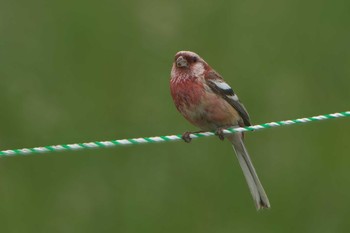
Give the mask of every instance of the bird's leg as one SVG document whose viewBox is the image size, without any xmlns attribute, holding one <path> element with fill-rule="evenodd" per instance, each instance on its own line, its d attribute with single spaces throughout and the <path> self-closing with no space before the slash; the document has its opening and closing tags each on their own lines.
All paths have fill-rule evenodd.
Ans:
<svg viewBox="0 0 350 233">
<path fill-rule="evenodd" d="M 186 131 L 188 132 L 184 132 L 182 135 L 182 139 L 187 143 L 190 143 L 192 139 L 190 136 L 192 134 L 205 132 L 203 131 L 190 132 Z"/>
<path fill-rule="evenodd" d="M 228 127 L 218 127 L 220 128 L 216 129 L 215 134 L 216 135 L 220 138 L 219 139 L 223 141 L 225 137 L 224 132 L 223 131 Z"/>
<path fill-rule="evenodd" d="M 192 139 L 190 136 L 191 132 L 185 132 L 182 134 L 182 138 L 186 143 L 190 143 Z"/>
</svg>

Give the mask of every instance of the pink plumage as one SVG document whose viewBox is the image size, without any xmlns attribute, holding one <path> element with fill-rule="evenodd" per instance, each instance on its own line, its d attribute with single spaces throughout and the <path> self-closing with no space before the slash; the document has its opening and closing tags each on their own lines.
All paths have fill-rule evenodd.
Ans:
<svg viewBox="0 0 350 233">
<path fill-rule="evenodd" d="M 212 91 L 206 82 L 206 78 L 209 72 L 214 72 L 211 67 L 198 57 L 196 62 L 191 61 L 192 53 L 186 54 L 189 52 L 179 52 L 176 57 L 182 56 L 189 60 L 190 60 L 188 69 L 179 69 L 174 62 L 172 72 L 172 76 L 170 84 L 171 94 L 176 107 L 181 114 L 190 122 L 203 130 L 215 130 L 221 127 L 227 127 L 238 124 L 240 117 L 236 110 L 226 101 L 223 98 Z"/>
<path fill-rule="evenodd" d="M 176 54 L 171 72 L 170 89 L 173 100 L 175 105 L 178 110 L 188 121 L 202 130 L 209 131 L 215 131 L 222 141 L 224 137 L 222 130 L 227 127 L 246 126 L 250 126 L 250 118 L 245 108 L 229 85 L 224 81 L 222 77 L 209 66 L 200 56 L 193 52 L 187 51 L 181 51 Z M 270 203 L 257 175 L 254 168 L 248 153 L 244 145 L 242 132 L 227 136 L 233 146 L 254 200 L 257 209 L 270 207 Z M 183 133 L 183 139 L 187 142 L 191 142 L 190 132 Z"/>
</svg>

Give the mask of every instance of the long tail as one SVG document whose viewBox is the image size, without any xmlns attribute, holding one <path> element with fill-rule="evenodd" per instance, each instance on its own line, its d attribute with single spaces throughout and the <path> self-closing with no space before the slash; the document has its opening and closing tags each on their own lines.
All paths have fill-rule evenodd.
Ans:
<svg viewBox="0 0 350 233">
<path fill-rule="evenodd" d="M 241 133 L 236 133 L 226 137 L 231 141 L 231 142 L 236 153 L 238 160 L 243 172 L 249 188 L 255 203 L 257 210 L 264 208 L 270 208 L 270 204 L 268 198 L 260 181 L 258 177 L 254 167 L 247 151 L 243 142 Z"/>
</svg>

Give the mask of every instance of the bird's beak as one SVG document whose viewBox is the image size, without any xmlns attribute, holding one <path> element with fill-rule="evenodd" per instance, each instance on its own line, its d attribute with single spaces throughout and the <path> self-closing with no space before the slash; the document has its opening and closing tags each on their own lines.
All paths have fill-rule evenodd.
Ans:
<svg viewBox="0 0 350 233">
<path fill-rule="evenodd" d="M 188 67 L 188 63 L 187 63 L 186 59 L 185 59 L 181 56 L 179 56 L 176 61 L 176 66 L 180 68 L 183 67 Z"/>
</svg>

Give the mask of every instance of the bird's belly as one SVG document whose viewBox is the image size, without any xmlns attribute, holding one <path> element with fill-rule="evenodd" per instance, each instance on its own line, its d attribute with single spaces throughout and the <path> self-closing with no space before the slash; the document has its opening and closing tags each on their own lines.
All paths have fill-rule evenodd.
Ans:
<svg viewBox="0 0 350 233">
<path fill-rule="evenodd" d="M 180 110 L 186 119 L 190 121 L 190 122 L 203 130 L 215 130 L 220 127 L 226 127 L 230 126 L 237 125 L 240 117 L 237 111 L 227 102 L 219 96 L 213 93 L 205 92 L 197 103 L 188 105 L 184 109 Z"/>
</svg>

